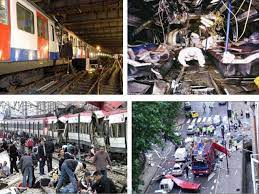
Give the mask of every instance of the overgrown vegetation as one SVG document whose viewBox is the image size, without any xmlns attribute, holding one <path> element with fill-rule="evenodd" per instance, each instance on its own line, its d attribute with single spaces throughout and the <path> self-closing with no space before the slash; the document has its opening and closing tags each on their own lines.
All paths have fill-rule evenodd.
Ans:
<svg viewBox="0 0 259 194">
<path fill-rule="evenodd" d="M 133 102 L 132 123 L 133 144 L 132 167 L 132 180 L 133 188 L 136 192 L 140 182 L 139 177 L 142 172 L 144 167 L 145 157 L 145 152 L 150 149 L 152 143 L 157 144 L 161 144 L 162 142 L 161 140 L 165 134 L 168 140 L 177 143 L 181 140 L 174 134 L 174 131 L 176 118 L 179 113 L 181 106 L 181 102 Z"/>
</svg>

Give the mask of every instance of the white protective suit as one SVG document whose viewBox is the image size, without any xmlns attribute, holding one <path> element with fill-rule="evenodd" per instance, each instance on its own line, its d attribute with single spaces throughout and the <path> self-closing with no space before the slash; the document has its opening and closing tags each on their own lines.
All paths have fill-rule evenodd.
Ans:
<svg viewBox="0 0 259 194">
<path fill-rule="evenodd" d="M 186 67 L 190 66 L 185 62 L 193 60 L 197 60 L 199 64 L 200 67 L 204 67 L 205 62 L 205 58 L 201 50 L 201 49 L 194 47 L 188 47 L 183 49 L 182 49 L 179 54 L 178 56 L 178 60 L 181 64 L 182 66 Z"/>
</svg>

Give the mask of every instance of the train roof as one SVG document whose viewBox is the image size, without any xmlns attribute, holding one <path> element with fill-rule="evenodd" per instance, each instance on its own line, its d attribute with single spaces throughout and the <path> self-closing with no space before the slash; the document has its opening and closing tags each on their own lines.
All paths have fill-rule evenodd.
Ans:
<svg viewBox="0 0 259 194">
<path fill-rule="evenodd" d="M 78 122 L 77 120 L 79 113 L 80 115 L 80 120 L 83 122 L 90 122 L 93 114 L 99 118 L 105 117 L 107 119 L 111 118 L 113 115 L 117 115 L 123 113 L 127 113 L 127 109 L 125 108 L 121 109 L 120 109 L 109 111 L 105 111 L 101 110 L 90 112 L 92 111 L 88 111 L 72 114 L 65 114 L 59 117 L 59 120 L 64 121 L 70 120 L 72 122 Z M 24 120 L 38 120 L 47 119 L 50 124 L 52 121 L 55 122 L 58 120 L 56 116 L 52 115 L 39 115 L 37 116 L 33 116 L 25 118 L 17 117 L 8 118 L 4 118 L 3 121 L 6 120 L 13 120 L 17 121 Z"/>
</svg>

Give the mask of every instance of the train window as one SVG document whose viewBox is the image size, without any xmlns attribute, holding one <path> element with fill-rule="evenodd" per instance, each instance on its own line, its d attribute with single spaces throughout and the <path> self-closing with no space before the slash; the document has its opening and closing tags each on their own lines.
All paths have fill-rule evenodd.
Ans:
<svg viewBox="0 0 259 194">
<path fill-rule="evenodd" d="M 54 42 L 55 40 L 55 31 L 53 25 L 51 25 L 52 41 Z"/>
<path fill-rule="evenodd" d="M 37 18 L 37 22 L 38 32 L 38 36 L 45 39 L 48 39 L 48 30 L 47 21 L 42 20 L 42 18 L 38 17 Z"/>
<path fill-rule="evenodd" d="M 68 130 L 69 132 L 73 132 L 73 125 L 71 123 L 67 125 L 69 126 Z"/>
<path fill-rule="evenodd" d="M 91 127 L 90 123 L 87 123 L 87 134 L 90 134 L 90 127 Z"/>
<path fill-rule="evenodd" d="M 123 124 L 111 124 L 111 133 L 109 133 L 113 136 L 111 137 L 125 137 L 125 128 Z"/>
<path fill-rule="evenodd" d="M 74 124 L 72 124 L 74 123 L 70 124 L 70 130 L 73 134 L 74 132 Z"/>
<path fill-rule="evenodd" d="M 25 31 L 29 33 L 34 34 L 34 16 L 33 12 L 23 6 L 19 3 L 17 3 L 17 18 L 18 28 L 21 30 Z"/>
<path fill-rule="evenodd" d="M 69 128 L 68 129 L 69 132 L 73 132 L 73 128 L 71 127 L 73 127 L 71 123 L 69 124 L 68 125 Z"/>
<path fill-rule="evenodd" d="M 126 135 L 126 127 L 125 123 L 121 123 L 119 129 L 119 137 L 125 137 Z"/>
<path fill-rule="evenodd" d="M 89 134 L 88 131 L 88 123 L 81 123 L 81 129 L 80 133 Z"/>
<path fill-rule="evenodd" d="M 77 47 L 75 46 L 77 46 L 77 42 L 75 37 L 73 40 L 73 46 Z"/>
<path fill-rule="evenodd" d="M 6 0 L 0 0 L 0 23 L 4 24 L 8 24 L 8 3 L 7 5 L 8 1 Z"/>
</svg>

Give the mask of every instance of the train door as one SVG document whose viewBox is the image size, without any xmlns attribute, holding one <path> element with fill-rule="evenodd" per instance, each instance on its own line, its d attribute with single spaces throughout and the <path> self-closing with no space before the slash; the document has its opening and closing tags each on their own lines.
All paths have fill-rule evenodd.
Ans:
<svg viewBox="0 0 259 194">
<path fill-rule="evenodd" d="M 49 57 L 49 46 L 48 23 L 48 19 L 44 16 L 38 12 L 37 13 L 37 20 L 38 38 L 38 59 L 48 59 Z"/>
<path fill-rule="evenodd" d="M 49 20 L 49 27 L 48 25 L 49 29 L 49 59 L 52 60 L 57 60 L 59 56 L 58 49 L 59 51 L 58 46 L 58 40 L 56 36 L 56 34 L 54 22 L 53 22 Z"/>
<path fill-rule="evenodd" d="M 8 61 L 10 58 L 10 24 L 9 0 L 0 0 L 0 61 Z"/>
</svg>

